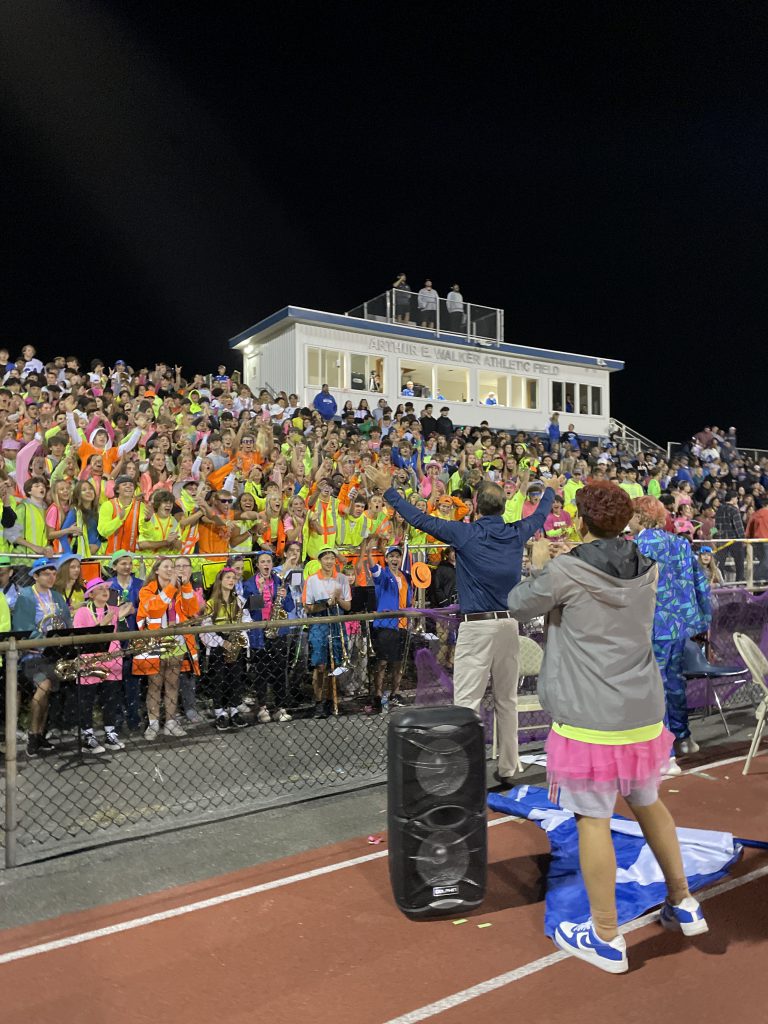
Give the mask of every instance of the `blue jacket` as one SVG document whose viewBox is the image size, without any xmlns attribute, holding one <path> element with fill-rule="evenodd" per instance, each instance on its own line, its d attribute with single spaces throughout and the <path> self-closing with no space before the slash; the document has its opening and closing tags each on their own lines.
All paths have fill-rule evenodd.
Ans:
<svg viewBox="0 0 768 1024">
<path fill-rule="evenodd" d="M 415 472 L 417 468 L 419 459 L 419 455 L 417 451 L 413 451 L 409 457 L 405 459 L 400 452 L 399 447 L 393 446 L 391 450 L 391 458 L 392 464 L 399 468 L 411 469 Z"/>
<path fill-rule="evenodd" d="M 249 598 L 254 597 L 261 597 L 261 593 L 257 585 L 255 576 L 251 576 L 243 585 L 242 594 L 251 617 L 255 621 L 263 621 L 263 608 L 251 609 Z M 249 641 L 251 649 L 259 649 L 264 647 L 264 629 L 248 631 Z M 283 605 L 284 609 L 290 615 L 295 612 L 295 604 L 290 589 L 286 588 L 286 595 Z M 273 608 L 278 588 L 281 584 L 279 574 L 272 572 L 272 592 Z M 287 630 L 283 629 L 278 633 L 281 637 L 286 635 Z"/>
<path fill-rule="evenodd" d="M 484 517 L 473 523 L 447 521 L 425 514 L 390 488 L 385 493 L 384 498 L 406 522 L 453 547 L 456 551 L 457 585 L 460 609 L 464 613 L 506 610 L 509 592 L 520 582 L 525 543 L 541 528 L 551 509 L 555 494 L 551 488 L 547 488 L 533 514 L 516 523 L 505 523 L 501 515 Z"/>
<path fill-rule="evenodd" d="M 371 571 L 371 577 L 374 583 L 376 600 L 376 611 L 398 610 L 400 606 L 399 602 L 400 590 L 399 583 L 389 567 L 376 567 L 378 572 Z M 394 629 L 398 628 L 398 618 L 374 620 L 371 624 L 374 628 L 385 628 Z M 412 600 L 412 588 L 408 573 L 403 572 L 407 582 L 407 591 L 406 606 L 410 607 Z"/>
<path fill-rule="evenodd" d="M 653 640 L 673 640 L 690 637 L 706 629 L 712 617 L 711 600 L 709 584 L 687 541 L 660 529 L 642 530 L 636 539 L 637 546 L 641 553 L 656 562 L 658 566 L 658 581 L 653 629 Z"/>
<path fill-rule="evenodd" d="M 138 610 L 139 604 L 139 595 L 141 590 L 145 585 L 144 581 L 132 575 L 127 591 L 123 590 L 116 577 L 111 578 L 109 585 L 111 589 L 117 591 L 120 596 L 120 604 L 130 600 L 136 610 Z M 136 611 L 121 621 L 120 626 L 121 631 L 127 630 L 132 631 L 137 629 Z"/>
<path fill-rule="evenodd" d="M 313 406 L 320 414 L 324 419 L 329 420 L 335 416 L 337 411 L 337 405 L 336 401 L 332 395 L 321 391 L 315 397 L 313 401 Z"/>
</svg>

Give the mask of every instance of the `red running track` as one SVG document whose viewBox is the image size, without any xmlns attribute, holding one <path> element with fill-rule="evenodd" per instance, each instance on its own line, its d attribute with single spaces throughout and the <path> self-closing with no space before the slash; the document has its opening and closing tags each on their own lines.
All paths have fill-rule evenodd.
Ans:
<svg viewBox="0 0 768 1024">
<path fill-rule="evenodd" d="M 260 1022 L 271 1024 L 411 1024 L 424 1019 L 443 1024 L 490 1024 L 512 1014 L 540 1024 L 578 1020 L 636 1022 L 718 1021 L 736 1010 L 743 1019 L 765 1020 L 764 968 L 768 944 L 768 857 L 749 850 L 733 873 L 735 887 L 706 901 L 710 934 L 692 942 L 649 923 L 629 934 L 630 974 L 616 978 L 559 955 L 543 934 L 543 869 L 548 845 L 545 835 L 533 824 L 499 818 L 489 833 L 489 895 L 483 907 L 458 926 L 450 920 L 411 923 L 392 904 L 383 850 L 356 840 L 169 891 L 0 933 L 0 976 L 3 1024 L 176 1024 Z M 706 776 L 688 775 L 665 784 L 666 797 L 679 825 L 729 830 L 738 835 L 766 839 L 765 811 L 768 795 L 768 759 L 759 758 L 745 779 L 739 763 L 706 769 Z M 82 942 L 83 935 L 106 927 L 118 930 Z M 492 979 L 497 987 L 483 993 L 471 989 Z M 151 923 L 120 929 L 149 915 L 158 915 Z M 189 911 L 189 906 L 205 899 L 213 904 Z M 325 872 L 282 883 L 299 873 Z M 337 864 L 362 858 L 363 862 L 335 869 Z"/>
</svg>

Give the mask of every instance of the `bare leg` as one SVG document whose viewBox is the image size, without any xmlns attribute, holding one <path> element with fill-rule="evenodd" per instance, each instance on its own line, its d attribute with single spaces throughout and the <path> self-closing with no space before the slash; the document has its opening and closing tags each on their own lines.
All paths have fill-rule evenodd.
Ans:
<svg viewBox="0 0 768 1024">
<path fill-rule="evenodd" d="M 376 697 L 381 697 L 383 690 L 383 686 L 384 678 L 386 673 L 387 665 L 383 660 L 379 660 L 376 667 L 374 682 L 374 692 Z"/>
<path fill-rule="evenodd" d="M 150 722 L 159 721 L 162 680 L 162 673 L 149 677 L 146 701 L 148 718 Z"/>
<path fill-rule="evenodd" d="M 594 929 L 600 938 L 608 943 L 618 935 L 617 914 L 615 898 L 616 876 L 616 858 L 611 835 L 609 818 L 592 818 L 576 814 L 579 839 L 579 855 L 581 870 L 587 892 Z"/>
<path fill-rule="evenodd" d="M 164 696 L 166 722 L 175 717 L 177 712 L 179 689 L 179 674 L 178 669 L 173 666 L 167 666 L 164 672 L 164 687 L 165 691 Z"/>
<path fill-rule="evenodd" d="M 391 665 L 391 694 L 399 693 L 403 671 L 403 662 L 396 662 Z"/>
<path fill-rule="evenodd" d="M 313 672 L 313 687 L 315 702 L 318 703 L 323 700 L 326 692 L 327 684 L 326 676 L 327 666 L 317 666 Z"/>
<path fill-rule="evenodd" d="M 36 734 L 42 734 L 45 730 L 45 725 L 47 717 L 49 703 L 49 699 L 52 685 L 50 680 L 44 679 L 36 688 L 31 703 L 30 732 Z"/>
<path fill-rule="evenodd" d="M 678 904 L 690 894 L 677 835 L 671 814 L 660 799 L 651 804 L 644 806 L 630 806 L 648 844 L 662 869 L 667 887 L 669 900 L 674 904 Z"/>
</svg>

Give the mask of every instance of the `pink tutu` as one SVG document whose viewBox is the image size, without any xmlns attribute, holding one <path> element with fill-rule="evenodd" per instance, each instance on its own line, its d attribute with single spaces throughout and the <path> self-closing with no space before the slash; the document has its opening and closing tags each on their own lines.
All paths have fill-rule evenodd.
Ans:
<svg viewBox="0 0 768 1024">
<path fill-rule="evenodd" d="M 618 791 L 623 795 L 651 781 L 659 782 L 669 761 L 674 737 L 665 727 L 656 739 L 621 745 L 597 744 L 566 738 L 551 730 L 546 740 L 547 774 L 550 785 L 564 786 L 573 791 L 605 792 Z"/>
</svg>

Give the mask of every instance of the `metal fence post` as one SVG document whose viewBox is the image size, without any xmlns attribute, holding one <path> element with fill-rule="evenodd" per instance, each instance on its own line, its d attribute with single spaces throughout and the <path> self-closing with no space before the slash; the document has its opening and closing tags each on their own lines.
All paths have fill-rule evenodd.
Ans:
<svg viewBox="0 0 768 1024">
<path fill-rule="evenodd" d="M 15 638 L 10 637 L 10 646 L 5 659 L 5 844 L 5 868 L 15 867 L 17 862 L 17 739 L 16 735 L 18 722 L 18 652 Z"/>
</svg>

